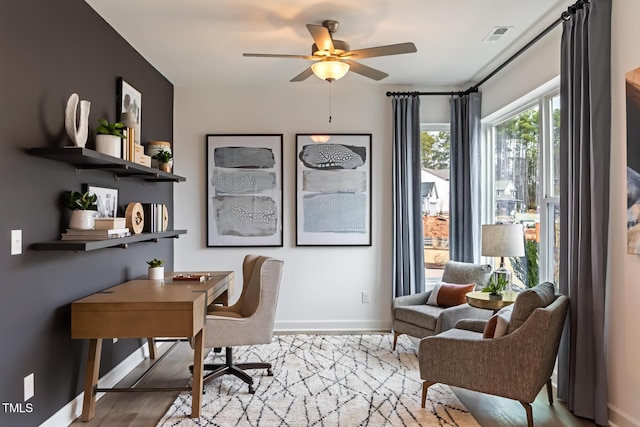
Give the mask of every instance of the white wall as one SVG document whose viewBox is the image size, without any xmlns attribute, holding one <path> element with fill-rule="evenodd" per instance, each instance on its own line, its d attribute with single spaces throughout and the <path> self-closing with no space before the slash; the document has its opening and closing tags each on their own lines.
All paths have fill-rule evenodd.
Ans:
<svg viewBox="0 0 640 427">
<path fill-rule="evenodd" d="M 286 261 L 276 320 L 276 328 L 282 330 L 390 330 L 391 271 L 391 99 L 385 95 L 387 90 L 416 90 L 404 88 L 352 83 L 360 76 L 350 76 L 332 84 L 332 123 L 328 123 L 329 111 L 329 84 L 311 79 L 302 83 L 284 83 L 278 86 L 253 85 L 249 86 L 183 87 L 175 88 L 174 172 L 188 179 L 174 187 L 175 209 L 174 228 L 189 230 L 175 243 L 175 269 L 180 270 L 203 269 L 235 269 L 240 284 L 241 260 L 246 253 L 259 253 L 277 257 Z M 284 248 L 206 248 L 205 175 L 205 137 L 206 133 L 282 133 L 284 137 L 283 163 Z M 295 133 L 372 133 L 372 247 L 295 247 L 295 137 Z M 447 114 L 430 107 L 428 99 L 423 105 L 423 114 L 443 117 Z M 362 291 L 370 293 L 370 304 L 361 304 Z"/>
<path fill-rule="evenodd" d="M 640 299 L 640 256 L 626 254 L 626 115 L 624 74 L 640 66 L 640 52 L 637 47 L 637 41 L 640 37 L 640 28 L 637 23 L 637 19 L 640 15 L 640 3 L 636 0 L 614 0 L 613 5 L 612 28 L 612 136 L 610 226 L 608 301 L 609 334 L 608 349 L 608 365 L 609 399 L 611 411 L 611 421 L 621 427 L 640 426 L 640 353 L 640 311 L 637 306 Z"/>
<path fill-rule="evenodd" d="M 635 43 L 640 37 L 640 29 L 637 25 L 637 18 L 640 14 L 640 3 L 636 0 L 615 0 L 613 4 L 612 29 L 612 150 L 610 184 L 611 191 L 610 210 L 609 274 L 607 299 L 608 333 L 607 357 L 610 418 L 611 424 L 621 427 L 640 426 L 640 369 L 638 362 L 640 358 L 640 311 L 637 306 L 640 299 L 640 285 L 637 279 L 640 275 L 640 256 L 626 254 L 626 118 L 624 77 L 625 73 L 640 66 L 640 54 Z M 483 97 L 483 116 L 488 116 L 552 79 L 559 74 L 559 51 L 561 31 L 559 27 L 534 47 L 482 87 Z"/>
</svg>

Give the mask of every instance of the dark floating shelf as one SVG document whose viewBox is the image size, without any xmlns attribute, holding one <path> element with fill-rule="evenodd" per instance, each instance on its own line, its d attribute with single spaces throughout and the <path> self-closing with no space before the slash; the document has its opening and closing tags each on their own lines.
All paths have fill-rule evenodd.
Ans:
<svg viewBox="0 0 640 427">
<path fill-rule="evenodd" d="M 158 169 L 145 166 L 101 153 L 87 148 L 67 146 L 68 147 L 54 147 L 32 148 L 27 151 L 32 155 L 49 159 L 67 163 L 72 165 L 79 170 L 85 169 L 102 170 L 114 173 L 117 177 L 136 177 L 145 181 L 168 182 L 177 182 L 186 181 L 186 178 L 170 173 L 164 172 Z"/>
<path fill-rule="evenodd" d="M 172 230 L 162 232 L 137 234 L 121 238 L 108 239 L 93 241 L 56 241 L 32 244 L 30 249 L 48 251 L 57 250 L 85 252 L 95 250 L 113 247 L 117 247 L 126 248 L 128 244 L 142 242 L 157 241 L 162 238 L 176 238 L 182 234 L 186 234 L 187 230 Z"/>
</svg>

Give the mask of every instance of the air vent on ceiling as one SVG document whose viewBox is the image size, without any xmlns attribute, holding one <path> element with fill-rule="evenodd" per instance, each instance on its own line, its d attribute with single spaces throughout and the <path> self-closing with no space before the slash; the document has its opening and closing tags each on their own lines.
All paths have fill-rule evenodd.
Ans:
<svg viewBox="0 0 640 427">
<path fill-rule="evenodd" d="M 509 29 L 514 27 L 508 26 L 496 26 L 491 29 L 491 30 L 483 40 L 485 42 L 491 43 L 499 41 L 502 37 Z"/>
</svg>

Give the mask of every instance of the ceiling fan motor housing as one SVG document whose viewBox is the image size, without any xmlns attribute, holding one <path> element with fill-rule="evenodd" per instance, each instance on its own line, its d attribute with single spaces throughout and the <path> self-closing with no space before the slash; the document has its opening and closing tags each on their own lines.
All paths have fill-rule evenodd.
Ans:
<svg viewBox="0 0 640 427">
<path fill-rule="evenodd" d="M 339 56 L 350 51 L 350 45 L 346 42 L 339 40 L 332 40 L 334 48 L 333 52 L 324 51 L 320 51 L 315 43 L 311 46 L 311 54 L 314 56 Z"/>
</svg>

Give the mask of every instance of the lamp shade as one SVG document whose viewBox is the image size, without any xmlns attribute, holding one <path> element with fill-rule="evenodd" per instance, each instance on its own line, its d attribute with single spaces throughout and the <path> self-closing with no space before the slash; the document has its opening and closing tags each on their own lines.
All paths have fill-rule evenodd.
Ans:
<svg viewBox="0 0 640 427">
<path fill-rule="evenodd" d="M 482 255 L 490 257 L 520 257 L 525 255 L 524 246 L 524 239 L 523 228 L 521 224 L 493 224 L 489 225 L 482 225 Z"/>
<path fill-rule="evenodd" d="M 349 70 L 350 66 L 346 63 L 334 58 L 329 57 L 313 64 L 311 68 L 314 74 L 321 79 L 325 80 L 330 81 L 336 80 L 342 78 Z"/>
</svg>

